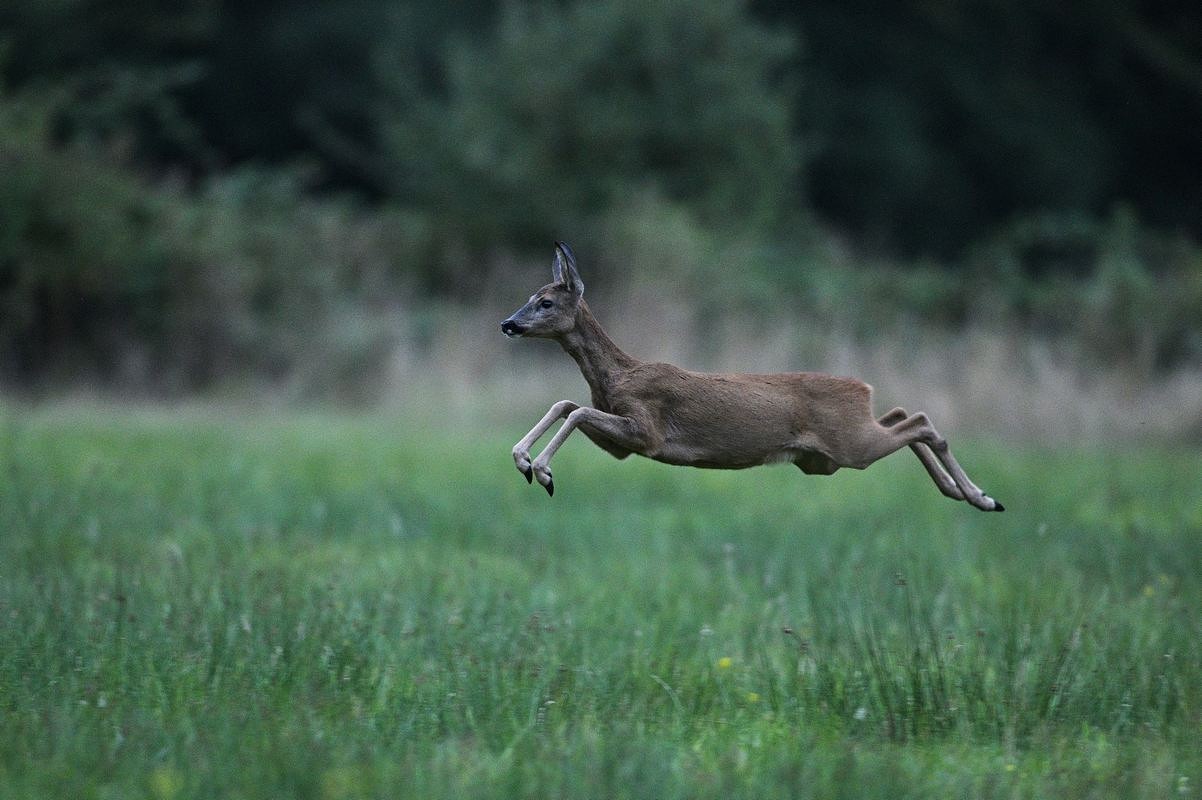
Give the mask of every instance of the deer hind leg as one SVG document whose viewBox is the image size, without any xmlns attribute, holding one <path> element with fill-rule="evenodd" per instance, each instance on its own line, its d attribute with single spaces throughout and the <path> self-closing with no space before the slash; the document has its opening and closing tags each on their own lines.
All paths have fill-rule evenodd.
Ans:
<svg viewBox="0 0 1202 800">
<path fill-rule="evenodd" d="M 901 437 L 906 444 L 920 442 L 928 446 L 951 477 L 963 495 L 965 500 L 975 507 L 985 511 L 1004 511 L 1003 505 L 987 495 L 971 481 L 951 453 L 946 439 L 936 431 L 925 414 L 919 413 L 909 417 L 888 430 Z"/>
<path fill-rule="evenodd" d="M 531 459 L 529 449 L 557 420 L 565 418 L 572 412 L 579 408 L 579 404 L 564 400 L 555 403 L 539 422 L 512 448 L 512 455 L 517 469 L 524 474 L 528 482 L 532 482 L 533 476 Z"/>
<path fill-rule="evenodd" d="M 920 442 L 916 442 L 909 445 L 910 449 L 918 458 L 943 495 L 957 501 L 964 500 L 964 496 L 954 481 L 943 468 L 936 457 L 927 444 Z M 887 428 L 891 428 L 904 420 L 909 416 L 904 409 L 897 407 L 888 412 L 877 420 L 878 424 Z"/>
<path fill-rule="evenodd" d="M 946 470 L 965 500 L 975 507 L 987 511 L 1002 511 L 1004 507 L 979 489 L 969 478 L 951 454 L 946 441 L 934 428 L 925 414 L 917 413 L 910 416 L 888 428 L 875 423 L 861 429 L 861 434 L 843 455 L 848 466 L 863 468 L 903 447 L 918 444 L 925 444 Z"/>
<path fill-rule="evenodd" d="M 554 486 L 549 465 L 550 460 L 572 431 L 579 427 L 585 430 L 590 439 L 600 438 L 610 441 L 617 448 L 633 452 L 642 452 L 646 449 L 647 437 L 641 425 L 631 418 L 607 413 L 588 407 L 579 407 L 567 414 L 567 420 L 531 465 L 534 477 L 547 491 L 549 495 L 553 495 Z"/>
</svg>

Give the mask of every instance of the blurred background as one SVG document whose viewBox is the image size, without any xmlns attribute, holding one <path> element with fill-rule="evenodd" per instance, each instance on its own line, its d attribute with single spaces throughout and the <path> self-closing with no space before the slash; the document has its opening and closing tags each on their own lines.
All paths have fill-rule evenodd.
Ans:
<svg viewBox="0 0 1202 800">
<path fill-rule="evenodd" d="M 500 405 L 537 414 L 555 398 L 588 396 L 575 367 L 553 344 L 503 341 L 498 322 L 548 279 L 554 239 L 573 243 L 596 315 L 631 354 L 706 369 L 831 371 L 858 375 L 878 387 L 878 407 L 924 408 L 947 428 L 1030 437 L 1117 436 L 1202 441 L 1202 6 L 1190 3 L 899 0 L 496 2 L 129 0 L 5 0 L 0 7 L 0 392 L 20 401 L 79 395 L 176 401 L 193 398 L 405 408 L 427 404 L 452 415 Z"/>
</svg>

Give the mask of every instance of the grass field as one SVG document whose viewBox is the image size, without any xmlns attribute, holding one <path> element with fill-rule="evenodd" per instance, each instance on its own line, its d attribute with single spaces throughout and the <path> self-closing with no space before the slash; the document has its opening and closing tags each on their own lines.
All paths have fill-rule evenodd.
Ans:
<svg viewBox="0 0 1202 800">
<path fill-rule="evenodd" d="M 580 438 L 556 456 L 554 499 L 515 472 L 508 452 L 523 426 L 443 429 L 390 417 L 66 408 L 0 411 L 0 798 L 633 798 L 1180 797 L 1202 793 L 1202 457 L 1197 449 L 1046 449 L 953 440 L 962 464 L 1009 511 L 987 515 L 940 497 L 913 456 L 902 452 L 863 472 L 809 478 L 789 466 L 716 473 L 611 459 Z"/>
</svg>

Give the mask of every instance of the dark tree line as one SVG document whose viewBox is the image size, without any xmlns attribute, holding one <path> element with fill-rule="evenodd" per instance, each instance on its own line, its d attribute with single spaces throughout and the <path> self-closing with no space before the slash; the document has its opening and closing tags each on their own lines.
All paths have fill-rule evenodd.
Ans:
<svg viewBox="0 0 1202 800">
<path fill-rule="evenodd" d="M 1202 219 L 1202 189 L 1193 177 L 1202 173 L 1202 140 L 1194 134 L 1202 123 L 1202 8 L 1195 4 L 1113 0 L 1054 3 L 1003 0 L 939 3 L 818 0 L 806 3 L 757 3 L 762 12 L 800 32 L 804 42 L 801 69 L 806 76 L 799 106 L 804 128 L 812 132 L 815 151 L 810 166 L 810 201 L 833 220 L 912 251 L 932 248 L 944 254 L 982 235 L 1001 220 L 1032 211 L 1079 210 L 1098 214 L 1117 201 L 1131 203 L 1151 224 L 1198 233 Z"/>
<path fill-rule="evenodd" d="M 771 221 L 757 204 L 781 201 L 780 186 L 740 188 L 739 183 L 787 179 L 792 201 L 892 252 L 951 255 L 1018 215 L 1051 210 L 1103 213 L 1116 202 L 1130 203 L 1149 225 L 1200 233 L 1202 218 L 1202 8 L 1198 4 L 1112 0 L 1047 4 L 1036 0 L 755 2 L 535 4 L 272 0 L 257 3 L 9 0 L 0 16 L 1 70 L 8 91 L 66 85 L 73 94 L 60 122 L 63 136 L 96 137 L 136 133 L 139 161 L 201 177 L 244 163 L 311 165 L 319 188 L 352 189 L 374 199 L 416 196 L 424 202 L 467 190 L 461 185 L 432 186 L 412 164 L 430 147 L 463 138 L 463 148 L 483 147 L 471 126 L 516 125 L 514 163 L 548 148 L 513 192 L 530 188 L 540 167 L 565 186 L 569 205 L 602 201 L 610 171 L 651 170 L 670 195 L 692 192 L 744 206 L 755 225 Z M 522 114 L 551 114 L 539 103 L 558 103 L 579 130 L 569 135 L 536 121 L 521 129 Z M 787 131 L 767 130 L 747 115 L 787 115 Z M 607 137 L 642 150 L 638 157 L 605 150 Z M 744 144 L 723 128 L 745 126 L 752 140 Z M 692 16 L 708 19 L 712 30 L 677 23 Z M 474 154 L 440 152 L 434 156 L 470 162 Z M 724 47 L 747 52 L 746 60 L 715 52 Z M 575 134 L 582 142 L 547 140 Z M 641 119 L 616 121 L 624 111 Z"/>
<path fill-rule="evenodd" d="M 1035 0 L 773 2 L 769 0 L 608 0 L 560 2 L 302 0 L 6 0 L 0 7 L 0 380 L 13 384 L 85 378 L 190 390 L 241 372 L 286 378 L 318 360 L 366 375 L 388 342 L 390 301 L 406 290 L 465 295 L 481 267 L 499 254 L 541 252 L 553 238 L 568 237 L 606 262 L 597 279 L 619 281 L 634 260 L 676 273 L 677 284 L 702 307 L 783 297 L 815 318 L 837 318 L 848 303 L 872 302 L 876 314 L 903 314 L 934 325 L 959 325 L 996 306 L 1014 322 L 1058 335 L 1070 318 L 1090 348 L 1155 369 L 1188 362 L 1202 352 L 1202 276 L 1197 257 L 1202 220 L 1202 5 L 1114 0 L 1049 4 Z"/>
</svg>

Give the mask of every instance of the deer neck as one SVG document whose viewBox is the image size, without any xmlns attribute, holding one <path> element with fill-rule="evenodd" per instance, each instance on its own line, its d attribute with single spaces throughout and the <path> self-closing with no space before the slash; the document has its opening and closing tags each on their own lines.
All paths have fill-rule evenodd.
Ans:
<svg viewBox="0 0 1202 800">
<path fill-rule="evenodd" d="M 638 364 L 637 360 L 623 352 L 608 336 L 582 300 L 578 310 L 575 327 L 559 339 L 561 346 L 575 360 L 591 390 L 593 403 L 600 411 L 608 409 L 614 383 L 619 374 Z"/>
</svg>

